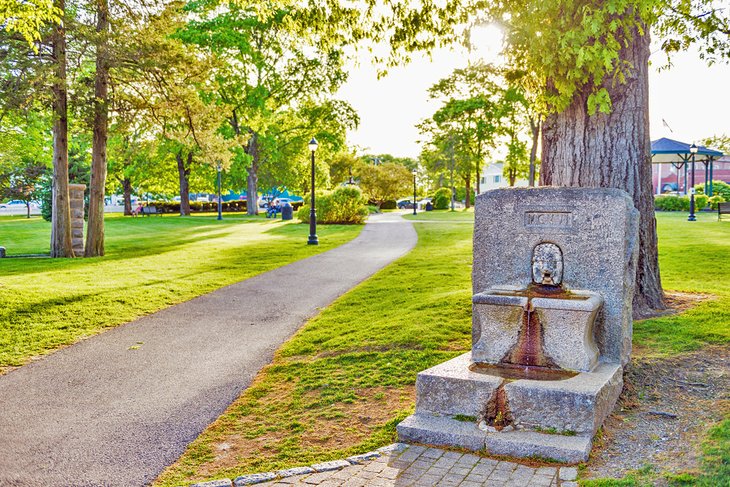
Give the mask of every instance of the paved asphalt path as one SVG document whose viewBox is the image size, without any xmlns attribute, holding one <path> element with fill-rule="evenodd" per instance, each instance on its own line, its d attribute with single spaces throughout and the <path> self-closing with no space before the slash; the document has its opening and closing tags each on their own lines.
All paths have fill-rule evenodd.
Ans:
<svg viewBox="0 0 730 487">
<path fill-rule="evenodd" d="M 373 217 L 355 240 L 328 252 L 295 262 L 116 328 L 57 352 L 0 377 L 0 486 L 139 486 L 151 483 L 164 468 L 175 461 L 189 444 L 247 387 L 260 369 L 271 361 L 275 350 L 318 310 L 412 248 L 418 240 L 412 225 L 394 213 Z"/>
</svg>

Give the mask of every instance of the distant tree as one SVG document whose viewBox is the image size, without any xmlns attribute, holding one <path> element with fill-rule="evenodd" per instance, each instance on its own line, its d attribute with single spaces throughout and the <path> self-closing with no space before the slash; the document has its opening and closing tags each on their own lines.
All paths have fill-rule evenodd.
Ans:
<svg viewBox="0 0 730 487">
<path fill-rule="evenodd" d="M 157 14 L 149 16 L 147 23 L 129 41 L 130 70 L 144 74 L 127 82 L 131 89 L 138 93 L 136 105 L 145 116 L 159 138 L 158 149 L 174 159 L 178 177 L 180 201 L 180 215 L 190 215 L 190 203 L 189 199 L 191 180 L 203 166 L 215 166 L 220 159 L 227 165 L 230 158 L 228 148 L 239 141 L 235 138 L 224 144 L 224 137 L 220 130 L 226 118 L 219 107 L 210 102 L 213 92 L 209 82 L 213 70 L 217 65 L 213 59 L 202 50 L 193 45 L 186 45 L 173 34 L 186 26 L 185 17 L 178 3 L 173 2 Z"/>
<path fill-rule="evenodd" d="M 411 171 L 418 168 L 418 163 L 415 159 L 408 157 L 399 157 L 388 154 L 367 154 L 360 156 L 360 160 L 365 163 L 376 164 L 376 165 L 388 162 L 391 162 L 402 165 Z"/>
<path fill-rule="evenodd" d="M 26 204 L 27 212 L 27 218 L 31 217 L 31 202 L 36 200 L 40 181 L 46 170 L 46 165 L 31 160 L 20 166 L 12 169 L 0 174 L 0 199 L 8 199 L 21 200 Z"/>
<path fill-rule="evenodd" d="M 339 49 L 317 37 L 312 37 L 312 28 L 299 20 L 296 6 L 287 2 L 276 2 L 272 4 L 211 2 L 190 2 L 187 7 L 194 19 L 177 35 L 187 43 L 199 46 L 201 50 L 212 55 L 221 62 L 216 71 L 215 82 L 216 103 L 224 108 L 232 134 L 239 139 L 241 147 L 247 157 L 237 159 L 247 163 L 247 187 L 248 201 L 247 212 L 252 215 L 258 212 L 257 198 L 260 172 L 276 173 L 278 168 L 265 168 L 267 164 L 281 163 L 284 159 L 274 156 L 281 144 L 299 145 L 298 137 L 291 138 L 279 129 L 283 126 L 281 116 L 293 115 L 290 111 L 303 104 L 319 105 L 345 81 L 346 75 L 342 68 L 343 56 Z M 279 132 L 275 138 L 271 131 Z"/>
<path fill-rule="evenodd" d="M 333 155 L 329 162 L 329 173 L 331 184 L 335 186 L 349 181 L 351 175 L 354 179 L 353 171 L 358 165 L 360 161 L 352 152 L 340 152 Z"/>
<path fill-rule="evenodd" d="M 380 208 L 385 201 L 394 200 L 408 193 L 412 179 L 412 173 L 404 166 L 400 164 L 392 162 L 387 162 L 379 165 L 369 164 L 360 164 L 357 170 L 357 175 L 362 189 L 366 196 Z"/>
</svg>

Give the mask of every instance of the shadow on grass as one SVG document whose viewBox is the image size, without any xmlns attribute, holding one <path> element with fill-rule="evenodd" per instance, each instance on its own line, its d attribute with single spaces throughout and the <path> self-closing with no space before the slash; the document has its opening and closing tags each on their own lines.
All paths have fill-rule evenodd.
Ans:
<svg viewBox="0 0 730 487">
<path fill-rule="evenodd" d="M 90 258 L 64 258 L 58 259 L 30 257 L 11 256 L 11 259 L 0 261 L 0 275 L 9 276 L 21 274 L 28 275 L 55 270 L 67 269 L 82 272 L 89 266 L 96 266 L 103 262 L 117 261 L 154 256 L 178 250 L 191 244 L 229 237 L 235 233 L 236 229 L 233 225 L 229 224 L 224 227 L 196 226 L 181 226 L 166 232 L 151 233 L 147 235 L 121 236 L 122 230 L 132 230 L 131 228 L 125 229 L 115 228 L 113 232 L 109 232 L 107 240 L 107 253 L 104 257 Z M 120 236 L 114 235 L 120 232 Z"/>
</svg>

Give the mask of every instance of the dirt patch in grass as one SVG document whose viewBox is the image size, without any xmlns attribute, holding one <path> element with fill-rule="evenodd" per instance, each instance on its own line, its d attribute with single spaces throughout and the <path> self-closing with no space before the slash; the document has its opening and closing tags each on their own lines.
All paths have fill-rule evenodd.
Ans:
<svg viewBox="0 0 730 487">
<path fill-rule="evenodd" d="M 630 471 L 656 472 L 655 485 L 666 485 L 666 479 L 658 473 L 698 472 L 701 458 L 701 441 L 709 428 L 730 414 L 730 346 L 713 346 L 699 351 L 666 358 L 635 358 L 625 374 L 626 384 L 617 408 L 604 425 L 603 434 L 598 436 L 591 460 L 581 478 L 620 478 Z"/>
<path fill-rule="evenodd" d="M 357 399 L 349 403 L 338 402 L 327 408 L 301 408 L 296 418 L 292 417 L 293 384 L 277 384 L 272 388 L 269 383 L 265 393 L 257 401 L 250 404 L 251 414 L 235 414 L 222 416 L 209 428 L 210 439 L 204 448 L 207 459 L 196 467 L 195 478 L 204 479 L 232 469 L 241 473 L 260 470 L 254 466 L 276 461 L 282 453 L 292 449 L 300 451 L 315 451 L 344 450 L 356 446 L 366 440 L 396 415 L 396 411 L 410 408 L 415 400 L 415 387 L 392 388 L 376 387 L 356 390 Z M 315 404 L 319 399 L 320 391 L 309 391 L 300 397 L 302 404 Z M 262 407 L 269 408 L 268 414 Z"/>
<path fill-rule="evenodd" d="M 665 302 L 668 308 L 664 310 L 655 310 L 645 315 L 636 315 L 632 318 L 636 320 L 653 318 L 672 315 L 683 312 L 700 304 L 705 301 L 716 299 L 717 296 L 710 294 L 681 292 L 675 291 L 665 291 Z"/>
<path fill-rule="evenodd" d="M 321 416 L 315 419 L 311 427 L 301 435 L 300 444 L 303 448 L 309 448 L 314 446 L 326 449 L 341 449 L 357 445 L 372 435 L 374 430 L 391 420 L 394 416 L 394 412 L 408 408 L 415 402 L 415 386 L 409 386 L 401 388 L 392 388 L 376 387 L 358 390 L 356 393 L 359 399 L 349 404 L 339 404 L 325 417 Z"/>
</svg>

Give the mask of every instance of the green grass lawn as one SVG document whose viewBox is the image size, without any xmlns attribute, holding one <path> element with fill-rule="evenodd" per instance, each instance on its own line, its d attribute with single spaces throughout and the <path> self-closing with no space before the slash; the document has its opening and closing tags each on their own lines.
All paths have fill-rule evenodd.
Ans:
<svg viewBox="0 0 730 487">
<path fill-rule="evenodd" d="M 416 223 L 419 239 L 416 249 L 348 293 L 309 322 L 277 352 L 274 362 L 260 373 L 252 386 L 186 450 L 185 455 L 158 478 L 158 485 L 174 485 L 310 464 L 367 451 L 395 440 L 395 425 L 413 410 L 415 377 L 420 371 L 471 349 L 471 296 L 472 226 L 461 223 L 474 217 L 472 212 L 423 212 L 413 218 L 441 220 L 437 223 Z M 730 257 L 730 223 L 718 223 L 712 215 L 700 214 L 698 223 L 687 223 L 685 214 L 659 214 L 661 268 L 665 288 L 713 294 L 718 296 L 681 315 L 635 323 L 635 340 L 644 353 L 677 354 L 709 344 L 730 342 Z M 717 426 L 708 438 L 705 478 L 709 482 L 727 472 L 729 435 L 727 422 Z"/>
<path fill-rule="evenodd" d="M 213 215 L 185 217 L 172 216 L 137 218 L 108 215 L 106 222 L 106 256 L 102 258 L 79 259 L 11 258 L 0 260 L 0 372 L 7 367 L 21 365 L 34 357 L 98 332 L 288 263 L 335 247 L 355 237 L 362 226 L 318 226 L 320 245 L 316 247 L 306 245 L 309 226 L 261 217 L 227 216 L 218 222 Z M 0 222 L 0 245 L 6 246 L 9 255 L 47 253 L 51 225 L 39 218 L 1 217 Z"/>
</svg>

